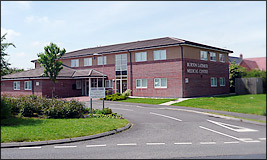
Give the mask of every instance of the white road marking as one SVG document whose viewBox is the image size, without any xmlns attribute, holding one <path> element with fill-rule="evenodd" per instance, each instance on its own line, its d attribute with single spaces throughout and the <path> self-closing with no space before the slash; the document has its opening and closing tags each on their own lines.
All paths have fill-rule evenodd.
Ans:
<svg viewBox="0 0 267 160">
<path fill-rule="evenodd" d="M 189 142 L 182 142 L 180 143 L 175 143 L 173 144 L 180 145 L 191 145 L 193 143 Z"/>
<path fill-rule="evenodd" d="M 107 145 L 105 144 L 101 145 L 86 145 L 86 147 L 105 147 Z"/>
<path fill-rule="evenodd" d="M 227 142 L 223 142 L 226 144 L 235 144 L 240 142 L 237 141 L 231 141 Z"/>
<path fill-rule="evenodd" d="M 164 145 L 166 143 L 145 143 L 148 145 Z"/>
<path fill-rule="evenodd" d="M 182 120 L 169 116 L 156 113 L 150 112 L 150 114 L 152 114 L 164 117 L 168 118 L 179 121 L 183 121 Z"/>
<path fill-rule="evenodd" d="M 41 147 L 19 147 L 19 149 L 41 149 Z"/>
<path fill-rule="evenodd" d="M 258 140 L 252 140 L 248 141 L 243 141 L 249 143 L 261 142 Z"/>
<path fill-rule="evenodd" d="M 200 144 L 216 144 L 216 142 L 200 142 Z"/>
<path fill-rule="evenodd" d="M 119 146 L 127 146 L 138 145 L 135 143 L 130 143 L 126 144 L 116 144 Z"/>
<path fill-rule="evenodd" d="M 209 131 L 223 135 L 240 141 L 246 141 L 244 139 L 235 137 L 230 135 L 228 135 L 224 133 L 219 132 L 205 127 L 199 126 L 201 128 Z"/>
<path fill-rule="evenodd" d="M 266 142 L 266 138 L 259 138 L 259 140 L 265 140 Z"/>
<path fill-rule="evenodd" d="M 254 139 L 251 138 L 240 138 L 241 141 L 250 141 Z"/>
<path fill-rule="evenodd" d="M 78 146 L 76 146 L 54 146 L 54 148 L 74 148 Z"/>
<path fill-rule="evenodd" d="M 111 109 L 123 110 L 132 111 L 134 110 L 128 109 L 116 108 L 111 107 L 113 108 Z"/>
<path fill-rule="evenodd" d="M 220 122 L 218 122 L 206 119 L 208 120 L 206 121 L 208 121 L 212 123 L 216 124 L 220 126 L 231 130 L 237 132 L 256 132 L 259 130 L 256 130 L 248 128 L 237 126 L 233 125 Z"/>
</svg>

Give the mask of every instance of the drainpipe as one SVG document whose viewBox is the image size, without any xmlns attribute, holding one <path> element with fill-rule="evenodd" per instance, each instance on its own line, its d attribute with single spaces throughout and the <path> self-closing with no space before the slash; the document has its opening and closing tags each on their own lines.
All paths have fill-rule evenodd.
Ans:
<svg viewBox="0 0 267 160">
<path fill-rule="evenodd" d="M 131 95 L 133 95 L 133 83 L 132 70 L 132 54 L 128 49 L 127 51 L 129 52 L 130 56 L 130 83 Z"/>
<path fill-rule="evenodd" d="M 182 62 L 181 60 L 182 64 L 182 97 L 184 97 L 184 76 L 183 63 L 184 65 L 183 60 L 183 46 L 179 44 L 179 45 L 181 48 L 181 58 Z"/>
</svg>

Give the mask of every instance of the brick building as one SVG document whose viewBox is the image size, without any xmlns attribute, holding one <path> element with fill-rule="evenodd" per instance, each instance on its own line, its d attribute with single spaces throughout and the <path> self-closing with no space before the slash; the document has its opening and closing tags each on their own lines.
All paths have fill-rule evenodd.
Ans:
<svg viewBox="0 0 267 160">
<path fill-rule="evenodd" d="M 106 89 L 114 93 L 117 92 L 123 93 L 126 89 L 132 89 L 132 96 L 153 97 L 190 97 L 211 95 L 224 94 L 229 93 L 229 75 L 228 54 L 233 52 L 229 50 L 218 48 L 185 40 L 169 37 L 133 42 L 83 49 L 66 53 L 61 59 L 64 65 L 63 69 L 58 77 L 58 82 L 56 85 L 56 95 L 59 97 L 68 97 L 73 96 L 88 95 L 90 87 L 103 87 L 103 82 Z M 43 68 L 38 64 L 36 60 L 32 60 L 35 65 L 35 69 L 9 75 L 3 76 L 1 80 L 1 93 L 12 95 L 27 94 L 32 94 L 51 97 L 52 82 L 48 78 L 43 76 Z"/>
</svg>

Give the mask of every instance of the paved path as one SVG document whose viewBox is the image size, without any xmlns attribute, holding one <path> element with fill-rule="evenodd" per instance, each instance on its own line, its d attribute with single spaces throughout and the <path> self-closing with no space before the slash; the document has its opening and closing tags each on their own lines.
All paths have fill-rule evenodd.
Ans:
<svg viewBox="0 0 267 160">
<path fill-rule="evenodd" d="M 201 114 L 197 112 L 191 112 L 184 109 L 167 106 L 128 103 L 118 102 L 105 102 L 105 106 L 110 108 L 115 112 L 121 114 L 133 124 L 131 128 L 123 132 L 102 138 L 72 143 L 31 147 L 9 148 L 1 149 L 1 158 L 8 159 L 8 158 L 43 159 L 87 159 L 124 158 L 148 158 L 152 159 L 157 158 L 163 159 L 164 158 L 206 158 L 210 157 L 215 158 L 226 157 L 259 158 L 266 159 L 266 126 L 238 121 L 231 119 L 227 119 L 220 117 L 215 117 L 208 114 Z M 93 101 L 93 108 L 102 108 L 102 101 Z M 85 102 L 88 107 L 89 103 Z"/>
</svg>

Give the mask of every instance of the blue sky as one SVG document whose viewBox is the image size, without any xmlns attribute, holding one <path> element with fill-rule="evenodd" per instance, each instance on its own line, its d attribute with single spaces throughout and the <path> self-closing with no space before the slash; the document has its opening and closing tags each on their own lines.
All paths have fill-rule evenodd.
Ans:
<svg viewBox="0 0 267 160">
<path fill-rule="evenodd" d="M 99 46 L 142 40 L 164 37 L 174 37 L 227 49 L 235 52 L 230 56 L 238 56 L 241 52 L 244 58 L 259 57 L 266 57 L 266 2 L 234 1 L 225 2 L 219 1 L 203 2 L 167 1 L 144 2 L 132 1 L 114 1 L 110 2 L 82 1 L 37 1 L 33 2 L 25 1 L 1 1 L 1 35 L 7 32 L 7 41 L 15 44 L 16 48 L 10 47 L 7 51 L 10 56 L 7 57 L 11 66 L 25 69 L 34 68 L 34 64 L 29 61 L 37 58 L 37 53 L 43 52 L 44 46 L 52 42 L 69 51 Z"/>
</svg>

